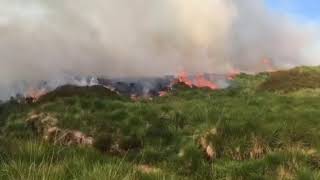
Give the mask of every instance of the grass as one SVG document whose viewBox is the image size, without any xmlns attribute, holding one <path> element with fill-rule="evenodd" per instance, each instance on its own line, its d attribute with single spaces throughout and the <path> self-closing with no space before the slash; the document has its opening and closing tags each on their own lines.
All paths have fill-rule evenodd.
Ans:
<svg viewBox="0 0 320 180">
<path fill-rule="evenodd" d="M 158 179 L 320 179 L 320 134 L 319 111 L 320 99 L 318 86 L 312 85 L 320 72 L 318 67 L 312 68 L 304 67 L 286 71 L 253 75 L 240 74 L 228 89 L 214 91 L 203 89 L 191 89 L 179 84 L 165 97 L 157 97 L 152 100 L 133 101 L 126 97 L 122 97 L 99 87 L 89 88 L 64 87 L 43 97 L 37 104 L 18 104 L 13 100 L 0 106 L 1 117 L 0 124 L 2 141 L 0 145 L 0 179 Z M 57 146 L 43 142 L 24 122 L 30 111 L 50 113 L 59 119 L 58 126 L 64 129 L 79 130 L 96 138 L 96 148 L 74 147 Z M 215 157 L 209 160 L 198 142 L 203 139 L 214 149 Z M 139 170 L 139 164 L 158 170 L 150 173 Z M 122 151 L 118 153 L 113 153 L 107 149 L 113 146 L 118 146 Z"/>
<path fill-rule="evenodd" d="M 15 152 L 8 157 L 2 162 L 0 170 L 1 174 L 1 179 L 99 179 L 99 177 L 104 177 L 107 179 L 124 179 L 129 176 L 131 180 L 136 174 L 133 170 L 134 167 L 120 159 L 114 159 L 106 156 L 102 156 L 97 152 L 87 149 L 65 148 L 52 146 L 31 140 L 27 142 L 18 141 L 13 144 L 19 144 Z"/>
<path fill-rule="evenodd" d="M 307 88 L 312 89 L 320 88 L 320 81 L 319 83 L 320 74 L 319 67 L 299 67 L 286 71 L 282 71 L 274 72 L 270 73 L 270 78 L 261 85 L 260 89 L 262 90 L 275 91 L 290 92 L 298 90 Z"/>
</svg>

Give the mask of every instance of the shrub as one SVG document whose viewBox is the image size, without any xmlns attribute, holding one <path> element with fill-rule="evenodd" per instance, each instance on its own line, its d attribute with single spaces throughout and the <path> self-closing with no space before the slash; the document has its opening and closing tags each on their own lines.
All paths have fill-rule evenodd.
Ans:
<svg viewBox="0 0 320 180">
<path fill-rule="evenodd" d="M 106 134 L 100 134 L 95 140 L 93 146 L 101 152 L 106 152 L 110 151 L 111 147 L 113 142 L 112 137 L 110 134 L 104 133 Z"/>
<path fill-rule="evenodd" d="M 106 107 L 103 100 L 100 100 L 98 99 L 94 101 L 94 109 L 100 110 L 105 108 Z"/>
<path fill-rule="evenodd" d="M 142 148 L 143 144 L 142 145 L 142 140 L 140 139 L 136 136 L 125 136 L 127 137 L 122 137 L 120 140 L 119 145 L 120 149 L 124 150 L 128 151 L 126 150 L 138 149 Z"/>
</svg>

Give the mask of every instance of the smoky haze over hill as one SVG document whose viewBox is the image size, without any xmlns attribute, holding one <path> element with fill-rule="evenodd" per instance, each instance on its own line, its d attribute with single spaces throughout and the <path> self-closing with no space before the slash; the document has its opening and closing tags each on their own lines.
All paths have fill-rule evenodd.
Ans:
<svg viewBox="0 0 320 180">
<path fill-rule="evenodd" d="M 160 76 L 170 74 L 175 74 L 183 69 L 192 73 L 204 72 L 225 73 L 234 68 L 246 71 L 262 71 L 261 60 L 266 58 L 270 59 L 275 66 L 281 68 L 304 64 L 318 64 L 316 53 L 310 54 L 308 50 L 316 45 L 316 27 L 294 21 L 286 16 L 272 12 L 265 6 L 262 0 L 160 0 L 95 0 L 87 1 L 57 0 L 53 1 L 45 0 L 0 0 L 0 99 L 6 98 L 13 94 L 24 90 L 24 87 L 41 80 L 52 80 L 57 85 L 65 83 L 68 76 L 80 75 L 118 77 Z"/>
</svg>

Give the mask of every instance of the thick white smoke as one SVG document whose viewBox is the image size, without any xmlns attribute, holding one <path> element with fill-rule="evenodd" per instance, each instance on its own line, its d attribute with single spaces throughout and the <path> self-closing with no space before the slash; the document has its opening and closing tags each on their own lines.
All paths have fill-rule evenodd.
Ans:
<svg viewBox="0 0 320 180">
<path fill-rule="evenodd" d="M 89 0 L 54 0 L 0 0 L 0 99 L 15 93 L 12 88 L 17 90 L 20 84 L 28 84 L 43 80 L 54 80 L 60 83 L 67 77 L 71 75 L 83 75 L 120 77 L 127 76 L 145 76 L 174 74 L 183 69 L 192 72 L 210 72 L 225 73 L 234 67 L 247 71 L 262 71 L 261 59 L 269 58 L 277 67 L 284 67 L 303 64 L 320 63 L 315 58 L 318 53 L 307 53 L 309 48 L 314 48 L 315 36 L 312 28 L 304 24 L 294 22 L 283 15 L 275 14 L 266 8 L 263 0 Z"/>
</svg>

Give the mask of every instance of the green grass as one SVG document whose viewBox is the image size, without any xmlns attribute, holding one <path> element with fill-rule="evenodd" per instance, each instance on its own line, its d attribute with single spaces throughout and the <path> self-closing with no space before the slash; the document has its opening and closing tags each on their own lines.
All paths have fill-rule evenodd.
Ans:
<svg viewBox="0 0 320 180">
<path fill-rule="evenodd" d="M 320 105 L 319 87 L 315 85 L 319 80 L 318 75 L 320 71 L 318 67 L 312 68 L 304 67 L 286 71 L 253 75 L 240 74 L 228 89 L 213 91 L 205 89 L 191 89 L 179 84 L 165 97 L 157 97 L 152 100 L 131 101 L 130 99 L 98 87 L 88 88 L 64 87 L 45 96 L 36 104 L 22 105 L 12 101 L 0 107 L 0 125 L 2 141 L 0 145 L 0 179 L 186 179 L 320 179 L 320 125 L 319 121 L 320 113 L 319 109 Z M 97 138 L 98 145 L 93 148 L 68 147 L 51 145 L 43 142 L 40 138 L 34 134 L 24 121 L 30 111 L 45 112 L 52 114 L 59 119 L 58 126 L 64 129 L 78 130 Z M 204 137 L 215 150 L 216 155 L 214 159 L 208 160 L 199 144 L 200 137 Z M 113 153 L 100 150 L 113 145 L 117 145 L 125 151 L 121 153 Z M 158 170 L 152 173 L 143 172 L 135 168 L 142 164 Z"/>
</svg>

